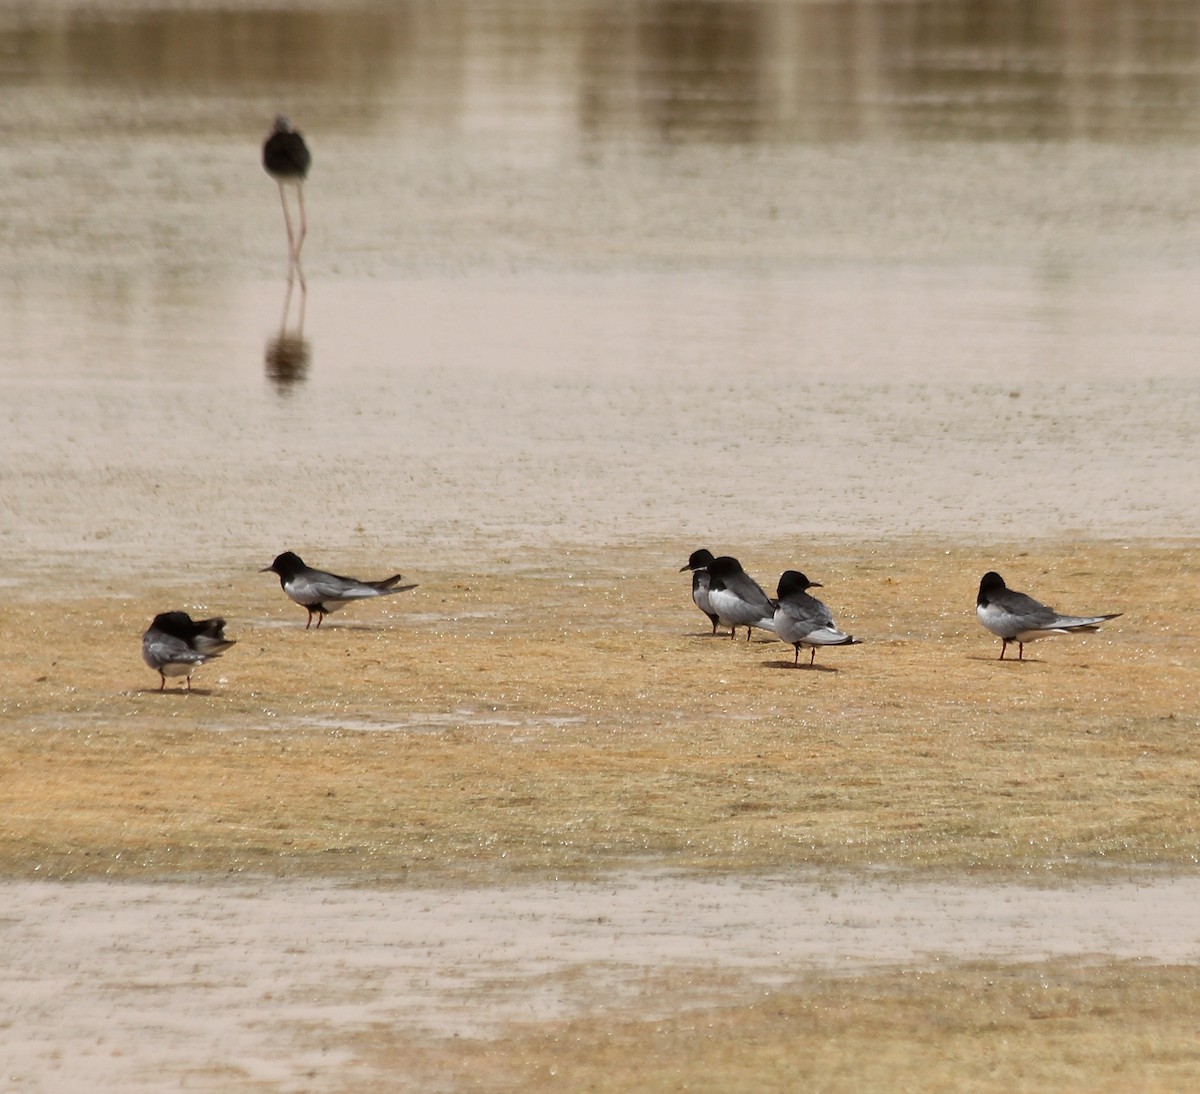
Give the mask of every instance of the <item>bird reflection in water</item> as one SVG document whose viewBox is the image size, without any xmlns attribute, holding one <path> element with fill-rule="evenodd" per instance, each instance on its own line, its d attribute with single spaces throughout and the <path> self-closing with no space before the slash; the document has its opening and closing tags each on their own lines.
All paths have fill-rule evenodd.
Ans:
<svg viewBox="0 0 1200 1094">
<path fill-rule="evenodd" d="M 266 376 L 279 392 L 284 392 L 307 379 L 311 355 L 311 345 L 303 334 L 305 311 L 307 300 L 307 289 L 302 281 L 295 327 L 288 326 L 295 279 L 289 274 L 279 332 L 268 341 L 265 352 L 264 363 Z"/>
<path fill-rule="evenodd" d="M 303 338 L 291 333 L 281 333 L 278 337 L 272 338 L 267 345 L 264 359 L 266 376 L 281 394 L 307 379 L 311 353 L 309 343 Z"/>
</svg>

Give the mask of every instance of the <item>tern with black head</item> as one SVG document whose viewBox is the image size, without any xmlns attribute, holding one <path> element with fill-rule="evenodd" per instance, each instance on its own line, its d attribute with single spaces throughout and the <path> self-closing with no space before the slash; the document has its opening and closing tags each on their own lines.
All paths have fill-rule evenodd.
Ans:
<svg viewBox="0 0 1200 1094">
<path fill-rule="evenodd" d="M 794 664 L 798 664 L 799 653 L 802 646 L 810 648 L 810 666 L 814 663 L 816 647 L 860 644 L 859 640 L 838 630 L 829 609 L 825 604 L 808 593 L 807 589 L 824 587 L 819 583 L 811 581 L 801 572 L 790 570 L 781 575 L 777 588 L 777 604 L 774 614 L 775 632 L 780 639 L 796 646 Z"/>
<path fill-rule="evenodd" d="M 710 577 L 707 566 L 715 560 L 713 554 L 706 549 L 698 549 L 690 555 L 687 564 L 680 568 L 680 572 L 692 570 L 692 598 L 697 608 L 703 612 L 711 622 L 713 636 L 717 633 L 720 618 L 712 609 L 709 599 Z"/>
<path fill-rule="evenodd" d="M 718 616 L 719 622 L 731 627 L 731 638 L 735 637 L 737 628 L 744 625 L 747 629 L 747 638 L 749 642 L 752 627 L 774 632 L 775 604 L 745 571 L 737 559 L 729 556 L 719 556 L 708 563 L 709 584 L 708 599 L 711 611 Z"/>
<path fill-rule="evenodd" d="M 277 556 L 269 566 L 263 568 L 258 572 L 274 572 L 279 576 L 281 587 L 287 596 L 308 611 L 307 630 L 311 625 L 314 614 L 319 628 L 324 617 L 353 601 L 398 593 L 416 588 L 417 584 L 397 585 L 403 575 L 399 574 L 377 581 L 371 581 L 342 576 L 308 567 L 295 552 L 287 551 Z"/>
<path fill-rule="evenodd" d="M 237 641 L 225 638 L 223 631 L 225 620 L 220 618 L 193 621 L 187 612 L 171 611 L 156 616 L 142 638 L 142 656 L 147 665 L 161 675 L 160 691 L 164 690 L 167 677 L 185 676 L 189 692 L 191 674 L 201 665 L 219 656 Z"/>
<path fill-rule="evenodd" d="M 981 578 L 977 599 L 977 615 L 984 628 L 1002 639 L 1000 659 L 1004 659 L 1008 643 L 1016 641 L 1019 648 L 1018 660 L 1023 660 L 1023 644 L 1049 635 L 1096 632 L 1102 622 L 1119 617 L 1122 613 L 1082 616 L 1065 615 L 1023 593 L 1009 589 L 1000 574 L 990 571 Z"/>
</svg>

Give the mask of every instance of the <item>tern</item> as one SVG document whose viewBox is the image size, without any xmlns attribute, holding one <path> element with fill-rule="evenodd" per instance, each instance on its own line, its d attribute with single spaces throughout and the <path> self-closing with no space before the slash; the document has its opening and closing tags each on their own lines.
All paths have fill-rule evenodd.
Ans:
<svg viewBox="0 0 1200 1094">
<path fill-rule="evenodd" d="M 269 566 L 263 568 L 258 572 L 274 572 L 279 576 L 282 589 L 288 597 L 308 611 L 307 629 L 311 626 L 313 616 L 317 615 L 317 629 L 325 616 L 352 601 L 397 593 L 417 588 L 415 584 L 400 586 L 401 573 L 376 582 L 336 575 L 307 566 L 300 557 L 289 550 L 277 556 Z"/>
<path fill-rule="evenodd" d="M 798 664 L 798 659 L 801 646 L 811 648 L 810 667 L 815 660 L 815 653 L 818 646 L 861 644 L 859 640 L 836 629 L 832 614 L 826 605 L 808 593 L 807 589 L 824 587 L 819 583 L 811 581 L 802 573 L 789 569 L 781 575 L 777 589 L 777 606 L 774 613 L 775 632 L 780 639 L 794 644 L 796 652 L 794 664 Z"/>
<path fill-rule="evenodd" d="M 746 626 L 748 642 L 753 627 L 774 632 L 775 605 L 756 582 L 746 573 L 738 560 L 729 556 L 716 557 L 708 566 L 709 586 L 708 600 L 712 611 L 717 615 L 720 622 L 731 627 L 731 638 L 736 636 L 737 627 Z"/>
<path fill-rule="evenodd" d="M 717 633 L 720 618 L 712 609 L 709 598 L 710 576 L 707 568 L 714 558 L 711 552 L 706 549 L 700 549 L 692 552 L 686 565 L 680 568 L 680 572 L 692 570 L 692 598 L 697 608 L 703 612 L 711 622 L 713 636 Z"/>
<path fill-rule="evenodd" d="M 1065 615 L 1023 593 L 1009 589 L 1000 574 L 990 571 L 981 578 L 977 599 L 977 614 L 981 624 L 988 630 L 1002 639 L 1000 660 L 1004 659 L 1008 643 L 1016 641 L 1019 648 L 1018 660 L 1023 660 L 1023 647 L 1025 643 L 1050 635 L 1098 631 L 1100 623 L 1119 617 L 1122 613 L 1081 616 Z"/>
<path fill-rule="evenodd" d="M 142 654 L 146 664 L 161 675 L 160 691 L 164 690 L 167 676 L 184 676 L 190 692 L 190 677 L 197 667 L 214 658 L 233 645 L 236 640 L 226 639 L 223 632 L 225 619 L 215 618 L 195 621 L 184 611 L 170 611 L 156 616 L 142 638 Z"/>
</svg>

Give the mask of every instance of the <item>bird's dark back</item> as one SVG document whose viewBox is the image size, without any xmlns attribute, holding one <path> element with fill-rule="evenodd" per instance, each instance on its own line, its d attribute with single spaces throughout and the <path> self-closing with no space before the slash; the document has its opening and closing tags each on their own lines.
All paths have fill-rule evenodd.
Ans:
<svg viewBox="0 0 1200 1094">
<path fill-rule="evenodd" d="M 277 179 L 286 180 L 303 180 L 307 175 L 311 162 L 311 155 L 302 136 L 294 130 L 276 130 L 266 140 L 263 150 L 263 165 L 268 174 Z"/>
</svg>

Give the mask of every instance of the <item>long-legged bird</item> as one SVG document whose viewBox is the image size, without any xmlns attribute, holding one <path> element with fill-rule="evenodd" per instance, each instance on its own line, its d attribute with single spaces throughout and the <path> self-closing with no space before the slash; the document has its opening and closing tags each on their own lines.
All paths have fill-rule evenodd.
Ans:
<svg viewBox="0 0 1200 1094">
<path fill-rule="evenodd" d="M 278 183 L 288 239 L 289 261 L 289 280 L 295 272 L 304 288 L 305 282 L 300 256 L 307 229 L 303 185 L 311 164 L 311 155 L 303 137 L 282 114 L 275 118 L 273 128 L 263 145 L 263 165 L 266 171 Z M 299 215 L 299 228 L 294 230 L 285 189 L 292 185 L 296 189 Z"/>
</svg>

